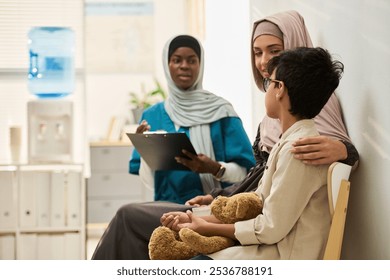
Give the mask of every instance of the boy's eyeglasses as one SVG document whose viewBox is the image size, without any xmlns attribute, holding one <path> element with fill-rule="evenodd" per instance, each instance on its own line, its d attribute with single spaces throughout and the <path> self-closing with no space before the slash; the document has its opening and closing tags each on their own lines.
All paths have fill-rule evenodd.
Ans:
<svg viewBox="0 0 390 280">
<path fill-rule="evenodd" d="M 272 82 L 279 83 L 277 84 L 281 83 L 281 81 L 268 78 L 264 78 L 266 79 L 263 79 L 263 87 L 265 91 L 267 91 L 269 87 Z"/>
</svg>

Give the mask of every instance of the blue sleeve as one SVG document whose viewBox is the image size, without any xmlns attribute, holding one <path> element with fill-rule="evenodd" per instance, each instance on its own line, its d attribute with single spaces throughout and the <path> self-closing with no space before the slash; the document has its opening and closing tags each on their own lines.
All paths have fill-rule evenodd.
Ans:
<svg viewBox="0 0 390 280">
<path fill-rule="evenodd" d="M 221 142 L 213 141 L 214 150 L 216 154 L 216 159 L 219 161 L 230 162 L 234 162 L 247 169 L 248 170 L 255 165 L 255 161 L 251 143 L 245 131 L 240 118 L 236 117 L 230 117 L 228 118 L 224 118 L 217 122 L 212 125 L 215 126 L 220 126 L 219 130 L 217 127 L 212 129 L 212 134 L 220 133 L 220 137 L 213 135 L 213 139 L 221 139 Z"/>
<path fill-rule="evenodd" d="M 136 149 L 134 149 L 130 160 L 129 163 L 129 173 L 136 175 L 139 175 L 140 161 L 140 156 Z"/>
</svg>

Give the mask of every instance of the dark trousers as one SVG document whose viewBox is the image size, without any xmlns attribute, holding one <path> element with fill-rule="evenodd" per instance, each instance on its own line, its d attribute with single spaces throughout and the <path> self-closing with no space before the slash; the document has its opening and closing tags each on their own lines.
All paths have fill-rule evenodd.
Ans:
<svg viewBox="0 0 390 280">
<path fill-rule="evenodd" d="M 95 250 L 92 259 L 96 260 L 100 259 L 119 260 L 125 259 L 130 260 L 145 260 L 149 259 L 148 250 L 148 243 L 151 235 L 154 229 L 161 225 L 160 218 L 164 213 L 174 211 L 185 211 L 193 207 L 169 202 L 162 202 L 157 201 L 153 202 L 128 204 L 123 206 L 119 209 L 107 228 Z M 264 170 L 264 160 L 263 164 L 257 164 L 248 174 L 244 180 L 227 188 L 213 194 L 213 196 L 220 195 L 230 196 L 237 193 L 254 191 L 257 187 Z"/>
<path fill-rule="evenodd" d="M 128 204 L 121 207 L 109 224 L 97 246 L 92 257 L 93 260 L 122 260 L 126 259 L 141 260 L 145 260 L 149 259 L 148 250 L 148 243 L 151 235 L 154 229 L 161 225 L 160 218 L 164 213 L 172 211 L 185 211 L 192 208 L 184 205 L 168 202 L 148 202 L 146 203 L 138 203 Z"/>
</svg>

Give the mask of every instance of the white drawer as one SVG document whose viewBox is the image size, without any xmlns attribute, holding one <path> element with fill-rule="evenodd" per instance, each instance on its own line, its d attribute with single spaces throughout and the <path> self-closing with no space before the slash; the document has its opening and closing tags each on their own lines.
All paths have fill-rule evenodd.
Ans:
<svg viewBox="0 0 390 280">
<path fill-rule="evenodd" d="M 128 172 L 129 161 L 132 154 L 133 148 L 132 146 L 120 146 L 118 147 L 91 147 L 90 151 L 91 167 L 92 172 L 99 171 L 105 171 L 112 170 Z"/>
<path fill-rule="evenodd" d="M 139 176 L 126 173 L 93 173 L 87 184 L 87 194 L 88 198 L 105 196 L 106 197 L 125 196 L 129 196 L 133 197 L 142 195 L 142 184 L 140 180 Z"/>
<path fill-rule="evenodd" d="M 132 198 L 124 199 L 89 199 L 87 207 L 87 223 L 106 223 L 110 222 L 113 217 L 116 213 L 119 208 L 123 205 L 136 202 L 140 202 L 139 199 Z"/>
</svg>

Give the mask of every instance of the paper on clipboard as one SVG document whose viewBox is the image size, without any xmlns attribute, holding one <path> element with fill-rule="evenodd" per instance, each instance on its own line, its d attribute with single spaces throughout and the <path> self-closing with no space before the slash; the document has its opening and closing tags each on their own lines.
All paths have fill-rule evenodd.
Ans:
<svg viewBox="0 0 390 280">
<path fill-rule="evenodd" d="M 127 135 L 136 149 L 152 170 L 190 170 L 182 164 L 176 162 L 175 157 L 178 156 L 186 157 L 181 151 L 184 149 L 196 155 L 196 152 L 189 139 L 185 133 L 163 133 L 149 133 L 145 134 L 135 133 L 127 133 Z"/>
</svg>

